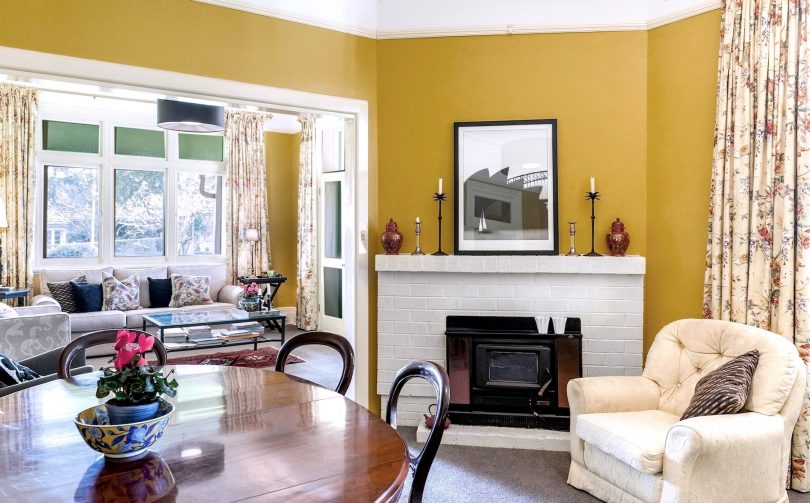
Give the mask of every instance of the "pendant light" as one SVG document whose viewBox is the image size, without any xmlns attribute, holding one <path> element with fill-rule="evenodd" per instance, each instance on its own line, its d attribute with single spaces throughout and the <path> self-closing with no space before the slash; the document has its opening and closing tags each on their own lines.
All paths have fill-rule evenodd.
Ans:
<svg viewBox="0 0 810 503">
<path fill-rule="evenodd" d="M 157 118 L 158 126 L 165 129 L 188 132 L 201 133 L 209 133 L 220 132 L 224 130 L 224 107 L 165 99 L 157 99 Z"/>
</svg>

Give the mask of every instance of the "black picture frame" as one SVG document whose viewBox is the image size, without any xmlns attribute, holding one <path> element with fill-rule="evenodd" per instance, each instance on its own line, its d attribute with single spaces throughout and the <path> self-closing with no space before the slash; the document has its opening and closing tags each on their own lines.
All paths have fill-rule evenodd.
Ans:
<svg viewBox="0 0 810 503">
<path fill-rule="evenodd" d="M 454 122 L 454 253 L 459 255 L 559 255 L 557 136 L 557 119 L 533 119 L 496 121 Z M 519 166 L 503 165 L 522 161 Z M 537 194 L 537 202 L 532 201 L 532 193 Z"/>
</svg>

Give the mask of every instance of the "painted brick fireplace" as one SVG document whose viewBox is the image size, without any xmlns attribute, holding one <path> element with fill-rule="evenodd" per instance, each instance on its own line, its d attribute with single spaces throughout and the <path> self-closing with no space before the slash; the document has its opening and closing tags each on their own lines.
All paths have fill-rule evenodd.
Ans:
<svg viewBox="0 0 810 503">
<path fill-rule="evenodd" d="M 377 390 L 383 401 L 383 411 L 394 375 L 402 366 L 415 359 L 431 360 L 445 366 L 446 316 L 550 316 L 561 315 L 581 318 L 582 328 L 582 368 L 584 376 L 609 375 L 639 375 L 642 369 L 644 257 L 486 256 L 444 256 L 377 255 L 376 262 L 378 277 L 378 355 Z M 398 409 L 399 424 L 415 426 L 434 399 L 432 386 L 415 381 L 404 388 Z"/>
</svg>

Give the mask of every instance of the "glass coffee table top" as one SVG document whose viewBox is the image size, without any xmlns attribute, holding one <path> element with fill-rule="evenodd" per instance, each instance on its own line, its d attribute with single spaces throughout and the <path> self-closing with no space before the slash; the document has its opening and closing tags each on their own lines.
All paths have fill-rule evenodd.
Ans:
<svg viewBox="0 0 810 503">
<path fill-rule="evenodd" d="M 192 326 L 204 324 L 223 324 L 235 322 L 260 321 L 267 320 L 279 320 L 287 317 L 278 310 L 271 310 L 252 312 L 250 313 L 237 309 L 218 310 L 204 311 L 205 310 L 159 313 L 144 315 L 143 318 L 152 324 L 160 328 Z"/>
</svg>

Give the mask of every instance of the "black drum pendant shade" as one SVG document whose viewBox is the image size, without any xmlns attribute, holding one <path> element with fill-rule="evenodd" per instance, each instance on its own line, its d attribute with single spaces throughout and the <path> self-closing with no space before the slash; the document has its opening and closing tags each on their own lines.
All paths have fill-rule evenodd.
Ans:
<svg viewBox="0 0 810 503">
<path fill-rule="evenodd" d="M 158 126 L 165 129 L 188 132 L 203 133 L 221 132 L 224 128 L 224 107 L 164 99 L 157 99 L 157 118 Z"/>
</svg>

